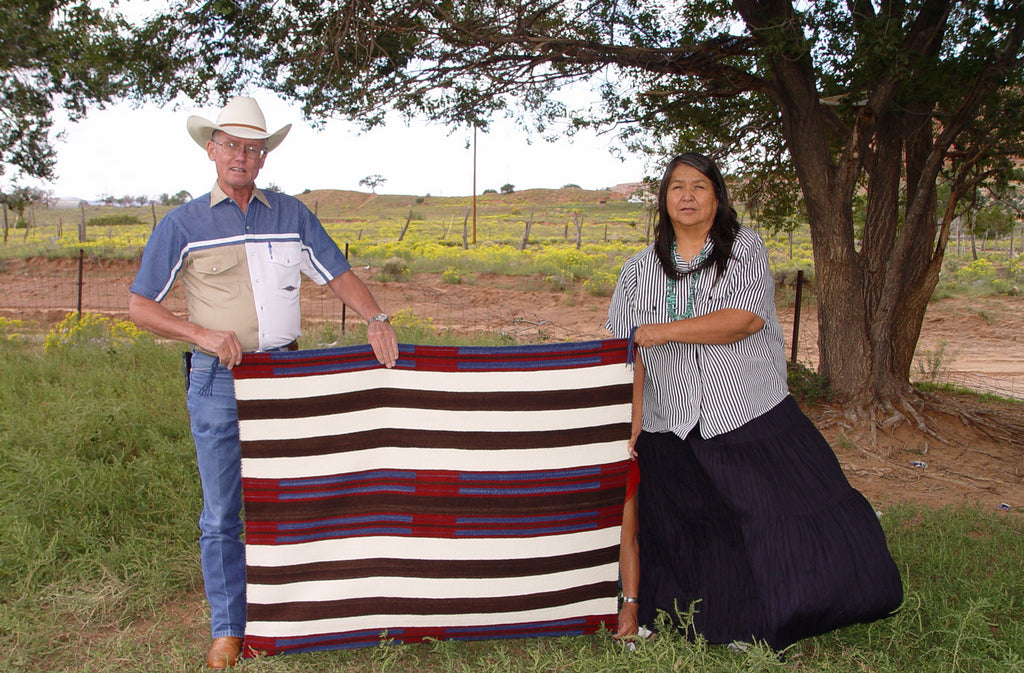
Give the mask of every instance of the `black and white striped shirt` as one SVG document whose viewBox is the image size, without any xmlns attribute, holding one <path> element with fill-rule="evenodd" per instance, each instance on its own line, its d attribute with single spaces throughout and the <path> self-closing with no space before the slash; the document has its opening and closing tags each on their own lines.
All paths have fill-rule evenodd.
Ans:
<svg viewBox="0 0 1024 673">
<path fill-rule="evenodd" d="M 774 306 L 774 287 L 764 243 L 753 230 L 741 226 L 723 277 L 715 284 L 715 268 L 702 270 L 697 281 L 693 315 L 698 316 L 722 309 L 742 309 L 756 314 L 766 323 L 760 331 L 733 344 L 719 345 L 671 343 L 640 350 L 646 370 L 642 428 L 650 432 L 672 432 L 683 438 L 699 423 L 700 436 L 708 438 L 733 430 L 773 408 L 788 394 L 783 335 Z M 610 306 L 606 327 L 618 338 L 626 338 L 637 325 L 670 322 L 667 301 L 667 278 L 651 245 L 624 263 Z M 677 314 L 684 310 L 692 275 L 677 281 Z M 710 240 L 705 245 L 705 251 L 712 245 Z M 688 270 L 686 262 L 679 269 Z"/>
</svg>

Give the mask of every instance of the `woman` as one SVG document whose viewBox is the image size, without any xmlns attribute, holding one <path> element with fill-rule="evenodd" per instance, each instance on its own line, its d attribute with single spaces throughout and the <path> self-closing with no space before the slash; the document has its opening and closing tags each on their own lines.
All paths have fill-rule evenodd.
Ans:
<svg viewBox="0 0 1024 673">
<path fill-rule="evenodd" d="M 607 326 L 618 338 L 633 335 L 639 350 L 637 380 L 642 387 L 642 430 L 634 443 L 641 473 L 637 498 L 639 559 L 638 624 L 653 629 L 657 613 L 664 610 L 679 628 L 686 627 L 686 614 L 693 608 L 692 630 L 713 643 L 763 641 L 775 649 L 844 625 L 886 617 L 902 602 L 902 585 L 874 511 L 862 495 L 849 485 L 830 447 L 788 394 L 783 339 L 774 307 L 774 291 L 765 246 L 755 232 L 739 224 L 720 171 L 710 159 L 687 153 L 670 161 L 658 191 L 659 216 L 655 243 L 626 262 L 611 301 Z"/>
</svg>

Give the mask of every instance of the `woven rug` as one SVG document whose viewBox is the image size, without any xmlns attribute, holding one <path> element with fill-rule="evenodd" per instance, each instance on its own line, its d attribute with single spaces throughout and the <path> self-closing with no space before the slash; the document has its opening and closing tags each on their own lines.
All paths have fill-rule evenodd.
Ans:
<svg viewBox="0 0 1024 673">
<path fill-rule="evenodd" d="M 234 369 L 240 421 L 247 572 L 246 655 L 374 646 L 383 638 L 406 643 L 435 639 L 491 639 L 584 634 L 615 627 L 620 526 L 626 477 L 632 373 L 626 365 L 627 341 L 610 340 L 552 345 L 496 348 L 401 345 L 398 366 L 389 370 L 377 364 L 369 347 L 253 354 Z"/>
</svg>

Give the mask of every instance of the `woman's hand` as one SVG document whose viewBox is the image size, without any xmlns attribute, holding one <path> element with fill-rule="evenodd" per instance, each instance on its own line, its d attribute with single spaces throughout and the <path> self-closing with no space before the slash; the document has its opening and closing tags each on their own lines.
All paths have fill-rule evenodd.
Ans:
<svg viewBox="0 0 1024 673">
<path fill-rule="evenodd" d="M 634 602 L 623 603 L 618 616 L 618 627 L 617 631 L 613 636 L 614 639 L 622 639 L 637 635 L 639 631 L 638 626 L 638 605 Z"/>
<path fill-rule="evenodd" d="M 648 348 L 654 346 L 665 344 L 669 341 L 665 332 L 665 328 L 668 324 L 655 323 L 651 324 L 640 325 L 637 329 L 634 335 L 634 341 L 637 346 Z"/>
</svg>

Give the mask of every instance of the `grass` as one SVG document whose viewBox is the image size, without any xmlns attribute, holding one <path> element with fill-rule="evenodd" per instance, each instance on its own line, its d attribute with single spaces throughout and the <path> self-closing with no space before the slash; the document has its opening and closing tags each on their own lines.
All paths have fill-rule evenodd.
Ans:
<svg viewBox="0 0 1024 673">
<path fill-rule="evenodd" d="M 201 499 L 185 411 L 178 347 L 161 345 L 147 338 L 116 347 L 93 340 L 45 352 L 39 344 L 13 337 L 0 342 L 0 517 L 0 670 L 16 672 L 201 671 L 207 628 L 202 610 L 195 523 Z M 1024 671 L 1024 546 L 1020 545 L 1024 524 L 1018 512 L 992 512 L 968 506 L 935 510 L 903 504 L 883 511 L 882 521 L 905 583 L 906 602 L 894 617 L 871 624 L 854 626 L 795 644 L 783 662 L 759 647 L 741 653 L 668 634 L 640 643 L 633 653 L 604 633 L 588 637 L 475 642 L 433 642 L 266 658 L 244 662 L 242 672 L 332 673 L 384 672 L 659 671 L 682 673 L 774 671 L 861 673 Z M 414 321 L 403 328 L 426 333 L 431 326 Z"/>
</svg>

